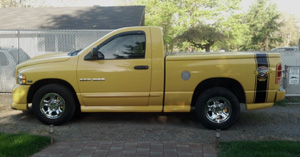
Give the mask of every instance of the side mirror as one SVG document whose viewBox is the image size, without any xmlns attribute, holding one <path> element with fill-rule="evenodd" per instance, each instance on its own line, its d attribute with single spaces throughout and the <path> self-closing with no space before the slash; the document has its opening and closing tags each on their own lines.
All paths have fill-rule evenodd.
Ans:
<svg viewBox="0 0 300 157">
<path fill-rule="evenodd" d="M 94 47 L 91 52 L 91 59 L 94 60 L 104 59 L 104 57 L 103 53 L 100 52 L 97 47 Z"/>
<path fill-rule="evenodd" d="M 98 48 L 97 47 L 93 47 L 92 51 L 91 52 L 91 56 L 93 60 L 97 60 L 98 58 Z"/>
<path fill-rule="evenodd" d="M 97 47 L 94 47 L 91 51 L 91 52 L 87 54 L 84 58 L 84 60 L 98 60 L 105 59 L 105 58 L 103 54 L 104 53 L 99 52 Z"/>
</svg>

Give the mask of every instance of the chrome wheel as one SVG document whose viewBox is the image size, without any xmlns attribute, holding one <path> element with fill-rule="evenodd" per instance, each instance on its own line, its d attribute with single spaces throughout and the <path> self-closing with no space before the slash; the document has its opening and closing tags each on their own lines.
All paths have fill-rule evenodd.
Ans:
<svg viewBox="0 0 300 157">
<path fill-rule="evenodd" d="M 222 97 L 215 97 L 210 99 L 206 102 L 205 109 L 205 113 L 208 120 L 214 123 L 222 123 L 227 121 L 230 117 L 232 113 L 232 108 L 231 104 L 226 98 Z"/>
<path fill-rule="evenodd" d="M 59 94 L 55 93 L 48 93 L 41 99 L 40 104 L 40 110 L 43 115 L 50 119 L 56 119 L 60 117 L 64 113 L 65 109 L 65 101 Z"/>
</svg>

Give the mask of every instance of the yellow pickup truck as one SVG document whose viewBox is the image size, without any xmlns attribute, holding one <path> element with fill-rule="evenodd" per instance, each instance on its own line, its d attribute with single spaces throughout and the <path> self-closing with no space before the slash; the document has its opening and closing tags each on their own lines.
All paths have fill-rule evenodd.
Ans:
<svg viewBox="0 0 300 157">
<path fill-rule="evenodd" d="M 251 53 L 200 53 L 196 54 L 188 53 L 165 55 L 164 50 L 162 31 L 160 27 L 131 27 L 119 29 L 114 31 L 95 42 L 83 50 L 67 53 L 56 53 L 35 57 L 17 66 L 16 71 L 17 84 L 13 91 L 13 100 L 12 109 L 23 110 L 28 110 L 28 104 L 32 104 L 32 110 L 41 123 L 58 125 L 68 122 L 76 112 L 189 112 L 194 111 L 204 126 L 211 129 L 227 129 L 237 121 L 240 113 L 240 105 L 245 103 L 248 110 L 272 107 L 275 101 L 283 100 L 285 96 L 285 91 L 280 89 L 281 72 L 282 68 L 279 54 Z"/>
</svg>

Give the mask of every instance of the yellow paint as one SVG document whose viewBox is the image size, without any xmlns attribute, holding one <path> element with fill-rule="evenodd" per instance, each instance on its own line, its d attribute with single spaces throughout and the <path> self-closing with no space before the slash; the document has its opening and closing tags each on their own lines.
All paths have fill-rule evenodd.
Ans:
<svg viewBox="0 0 300 157">
<path fill-rule="evenodd" d="M 191 111 L 191 107 L 190 106 L 182 105 L 168 105 L 164 107 L 164 112 L 190 112 Z"/>
<path fill-rule="evenodd" d="M 274 103 L 256 103 L 254 104 L 247 104 L 247 110 L 253 110 L 267 108 L 272 107 Z"/>
<path fill-rule="evenodd" d="M 159 106 L 125 106 L 127 107 L 123 106 L 81 106 L 81 111 L 84 112 L 161 112 L 161 107 Z"/>
<path fill-rule="evenodd" d="M 281 91 L 277 91 L 276 96 L 276 101 L 275 99 L 276 102 L 281 101 L 284 99 L 285 95 L 285 91 L 283 90 Z"/>
<path fill-rule="evenodd" d="M 193 92 L 187 92 L 183 91 L 175 92 L 170 92 L 166 91 L 165 96 L 165 102 L 164 111 L 167 112 L 190 112 L 191 105 Z"/>
<path fill-rule="evenodd" d="M 14 89 L 13 94 L 14 103 L 11 106 L 17 109 L 27 110 L 27 94 L 31 86 L 39 81 L 47 79 L 58 79 L 69 83 L 76 93 L 82 112 L 186 112 L 190 112 L 193 94 L 197 86 L 203 81 L 214 78 L 225 78 L 236 80 L 242 87 L 245 92 L 246 102 L 248 109 L 258 109 L 272 106 L 274 101 L 278 101 L 284 99 L 284 91 L 278 91 L 279 85 L 275 84 L 276 66 L 280 62 L 280 58 L 279 54 L 268 54 L 270 64 L 269 71 L 269 90 L 266 103 L 254 104 L 253 101 L 255 94 L 256 63 L 254 53 L 214 53 L 184 54 L 170 55 L 165 58 L 162 34 L 162 29 L 158 27 L 129 27 L 114 31 L 100 39 L 81 51 L 77 56 L 69 56 L 65 53 L 58 53 L 45 55 L 36 57 L 17 66 L 17 74 L 24 74 L 27 81 L 27 85 L 19 85 Z M 91 51 L 95 47 L 106 41 L 111 37 L 118 34 L 130 31 L 143 31 L 146 36 L 146 54 L 145 59 L 125 59 L 103 60 L 86 60 L 84 59 Z M 139 65 L 145 65 L 149 67 L 147 70 L 135 70 L 134 67 Z M 181 77 L 182 71 L 187 71 L 191 76 L 185 80 Z"/>
<path fill-rule="evenodd" d="M 28 91 L 30 86 L 26 85 L 18 85 L 14 87 L 12 91 L 13 95 L 13 103 L 11 107 L 14 109 L 21 110 L 26 110 L 28 109 L 27 102 L 27 93 Z"/>
</svg>

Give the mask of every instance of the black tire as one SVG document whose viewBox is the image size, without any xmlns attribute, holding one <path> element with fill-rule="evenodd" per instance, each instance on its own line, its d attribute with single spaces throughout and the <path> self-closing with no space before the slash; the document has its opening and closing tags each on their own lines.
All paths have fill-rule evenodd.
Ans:
<svg viewBox="0 0 300 157">
<path fill-rule="evenodd" d="M 239 117 L 240 111 L 240 105 L 239 101 L 235 95 L 229 90 L 225 88 L 221 87 L 215 87 L 208 89 L 201 93 L 198 98 L 196 104 L 196 115 L 200 121 L 203 125 L 210 129 L 219 129 L 223 130 L 228 128 L 235 124 L 237 121 Z"/>
<path fill-rule="evenodd" d="M 75 112 L 76 108 L 76 102 L 74 97 L 71 91 L 67 88 L 61 85 L 57 84 L 50 84 L 44 86 L 37 90 L 33 97 L 32 106 L 33 111 L 37 118 L 43 123 L 47 125 L 51 124 L 54 125 L 60 125 L 65 123 L 71 120 Z"/>
</svg>

